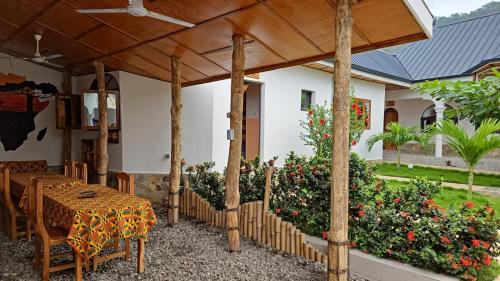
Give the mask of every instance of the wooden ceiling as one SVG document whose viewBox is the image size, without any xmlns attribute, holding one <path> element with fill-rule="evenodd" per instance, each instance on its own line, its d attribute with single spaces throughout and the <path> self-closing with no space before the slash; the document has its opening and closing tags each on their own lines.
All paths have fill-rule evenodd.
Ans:
<svg viewBox="0 0 500 281">
<path fill-rule="evenodd" d="M 101 59 L 109 70 L 121 70 L 166 81 L 170 81 L 170 56 L 179 56 L 182 63 L 182 85 L 191 85 L 230 77 L 231 59 L 231 35 L 239 32 L 246 36 L 245 52 L 246 56 L 245 70 L 249 74 L 304 63 L 333 56 L 335 43 L 334 32 L 336 0 L 145 0 L 144 4 L 147 9 L 196 24 L 192 29 L 148 18 L 142 18 L 124 14 L 78 14 L 74 9 L 127 7 L 128 0 L 0 0 L 0 51 L 18 57 L 30 57 L 35 53 L 34 33 L 42 34 L 41 53 L 45 56 L 58 52 L 64 56 L 51 62 L 62 65 L 76 75 L 93 73 L 92 61 Z M 427 38 L 402 0 L 359 0 L 353 7 L 354 26 L 353 41 L 353 53 Z"/>
</svg>

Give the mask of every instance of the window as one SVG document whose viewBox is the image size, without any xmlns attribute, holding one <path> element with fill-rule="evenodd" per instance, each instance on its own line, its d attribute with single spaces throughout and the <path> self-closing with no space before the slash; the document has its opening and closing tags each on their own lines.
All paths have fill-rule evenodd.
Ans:
<svg viewBox="0 0 500 281">
<path fill-rule="evenodd" d="M 420 120 L 421 128 L 421 129 L 425 129 L 426 127 L 435 123 L 436 121 L 436 116 L 435 105 L 431 105 L 423 112 Z M 444 116 L 446 116 L 446 111 L 451 110 L 454 108 L 447 104 L 445 106 L 445 111 Z M 451 118 L 451 119 L 454 123 L 458 123 L 458 118 L 456 117 Z"/>
<path fill-rule="evenodd" d="M 365 117 L 365 129 L 370 129 L 371 121 L 371 100 L 356 98 L 355 99 L 355 105 L 358 109 L 360 113 L 359 115 L 364 115 Z"/>
<path fill-rule="evenodd" d="M 308 111 L 313 104 L 313 96 L 314 92 L 313 91 L 305 90 L 303 89 L 301 93 L 301 111 Z"/>
</svg>

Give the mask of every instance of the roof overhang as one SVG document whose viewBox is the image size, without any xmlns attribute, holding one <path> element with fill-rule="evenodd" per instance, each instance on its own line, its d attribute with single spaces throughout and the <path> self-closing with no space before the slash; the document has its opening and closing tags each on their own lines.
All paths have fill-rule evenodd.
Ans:
<svg viewBox="0 0 500 281">
<path fill-rule="evenodd" d="M 114 8 L 127 6 L 126 0 L 45 0 L 37 1 L 20 0 L 16 1 L 1 1 L 0 6 L 0 51 L 19 57 L 33 56 L 35 43 L 33 33 L 43 34 L 41 49 L 43 56 L 59 52 L 64 57 L 53 60 L 76 75 L 94 73 L 91 63 L 95 60 L 102 60 L 108 70 L 121 70 L 166 81 L 170 81 L 170 56 L 179 56 L 182 64 L 182 82 L 183 86 L 229 78 L 231 65 L 231 36 L 235 33 L 243 33 L 246 37 L 245 52 L 246 56 L 245 73 L 249 74 L 317 61 L 334 56 L 336 0 L 304 0 L 300 1 L 278 0 L 212 0 L 208 1 L 186 0 L 167 3 L 163 1 L 145 1 L 146 8 L 172 17 L 195 23 L 196 27 L 186 28 L 152 19 L 135 17 L 128 15 L 108 14 L 82 15 L 73 10 L 85 8 Z M 352 14 L 354 19 L 352 42 L 352 53 L 360 52 L 430 38 L 432 34 L 432 16 L 422 0 L 358 0 L 353 6 Z"/>
</svg>

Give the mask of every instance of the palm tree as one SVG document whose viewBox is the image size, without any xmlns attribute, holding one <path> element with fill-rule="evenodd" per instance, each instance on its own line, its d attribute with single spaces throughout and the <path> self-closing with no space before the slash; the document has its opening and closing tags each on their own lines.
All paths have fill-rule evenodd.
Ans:
<svg viewBox="0 0 500 281">
<path fill-rule="evenodd" d="M 368 139 L 367 143 L 370 151 L 374 144 L 380 141 L 383 141 L 392 144 L 396 147 L 397 153 L 397 169 L 400 170 L 400 155 L 402 146 L 410 141 L 415 141 L 419 143 L 421 147 L 425 148 L 429 140 L 432 135 L 432 130 L 430 128 L 423 132 L 420 132 L 415 126 L 411 127 L 403 127 L 400 123 L 396 122 L 392 122 L 387 124 L 385 132 L 374 135 Z"/>
<path fill-rule="evenodd" d="M 468 181 L 468 200 L 472 200 L 472 189 L 474 170 L 477 163 L 489 152 L 500 147 L 500 135 L 496 132 L 500 131 L 500 120 L 496 119 L 485 119 L 471 136 L 468 135 L 463 128 L 451 121 L 447 120 L 440 122 L 436 127 L 436 132 L 447 137 L 448 143 L 453 149 L 462 159 L 466 164 L 469 172 Z"/>
</svg>

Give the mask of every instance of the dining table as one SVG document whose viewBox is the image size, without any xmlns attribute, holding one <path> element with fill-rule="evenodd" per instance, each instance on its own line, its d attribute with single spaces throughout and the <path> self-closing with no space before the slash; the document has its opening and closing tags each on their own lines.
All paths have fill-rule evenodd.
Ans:
<svg viewBox="0 0 500 281">
<path fill-rule="evenodd" d="M 11 194 L 18 198 L 19 206 L 24 210 L 28 210 L 28 191 L 33 178 L 41 179 L 44 186 L 43 198 L 43 205 L 44 216 L 49 225 L 62 227 L 68 230 L 67 243 L 75 250 L 77 259 L 88 259 L 99 254 L 104 247 L 114 239 L 138 238 L 137 269 L 140 273 L 144 271 L 144 245 L 148 234 L 157 221 L 155 213 L 149 201 L 127 193 L 120 192 L 113 188 L 97 184 L 84 184 L 83 182 L 60 175 L 45 173 L 14 173 L 10 175 Z M 83 196 L 90 193 L 94 196 Z"/>
</svg>

